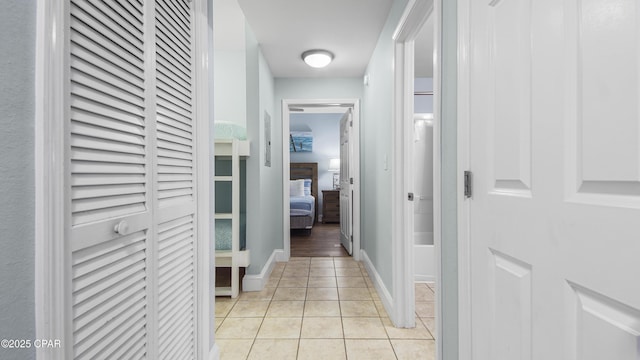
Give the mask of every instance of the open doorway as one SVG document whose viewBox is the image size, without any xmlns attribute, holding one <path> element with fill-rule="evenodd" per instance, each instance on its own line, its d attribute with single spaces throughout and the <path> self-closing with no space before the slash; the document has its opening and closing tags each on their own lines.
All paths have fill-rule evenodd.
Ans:
<svg viewBox="0 0 640 360">
<path fill-rule="evenodd" d="M 359 138 L 359 99 L 332 99 L 330 100 L 283 100 L 283 180 L 283 207 L 284 249 L 287 260 L 290 256 L 345 256 L 352 255 L 358 261 L 360 248 L 359 213 Z M 306 215 L 298 209 L 304 206 L 292 202 L 296 184 L 301 179 L 306 182 L 311 179 L 309 190 L 315 202 L 315 215 L 312 223 L 301 217 Z M 332 134 L 323 134 L 328 130 L 316 131 L 315 135 L 311 130 L 313 121 L 325 121 Z M 346 132 L 348 141 L 340 134 L 345 132 L 345 123 L 348 128 Z M 331 241 L 314 241 L 328 237 Z M 292 247 L 292 239 L 298 242 Z M 330 141 L 324 138 L 330 136 Z"/>
<path fill-rule="evenodd" d="M 395 48 L 394 54 L 395 76 L 394 169 L 393 235 L 401 241 L 394 242 L 394 324 L 399 327 L 416 327 L 416 316 L 431 327 L 438 322 L 438 266 L 440 259 L 438 221 L 440 212 L 439 193 L 439 139 L 438 86 L 437 37 L 440 32 L 433 0 L 411 1 L 407 6 L 394 35 Z M 435 334 L 437 349 L 440 338 Z"/>
<path fill-rule="evenodd" d="M 345 212 L 340 207 L 340 179 L 343 175 L 341 169 L 341 121 L 348 109 L 339 107 L 325 108 L 308 108 L 296 107 L 291 108 L 289 130 L 289 146 L 290 164 L 283 164 L 290 168 L 290 207 L 290 248 L 292 257 L 319 257 L 350 256 L 349 252 L 341 243 L 341 234 L 342 216 Z M 303 197 L 295 195 L 295 184 L 302 180 L 304 182 Z M 312 209 L 309 200 L 315 204 Z"/>
</svg>

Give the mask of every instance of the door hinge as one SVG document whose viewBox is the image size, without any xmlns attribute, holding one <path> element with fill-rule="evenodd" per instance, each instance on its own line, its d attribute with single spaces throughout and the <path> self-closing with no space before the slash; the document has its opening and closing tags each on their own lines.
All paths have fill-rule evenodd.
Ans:
<svg viewBox="0 0 640 360">
<path fill-rule="evenodd" d="M 350 241 L 353 242 L 353 235 L 350 235 Z"/>
<path fill-rule="evenodd" d="M 473 176 L 471 171 L 464 171 L 464 194 L 465 198 L 471 198 L 472 196 L 472 181 Z"/>
<path fill-rule="evenodd" d="M 354 182 L 354 180 L 352 176 L 350 179 L 350 184 L 353 184 Z"/>
<path fill-rule="evenodd" d="M 353 122 L 351 119 L 350 123 L 350 127 L 353 127 Z"/>
<path fill-rule="evenodd" d="M 408 194 L 408 199 L 409 201 L 413 201 L 414 199 L 414 193 L 410 192 Z"/>
</svg>

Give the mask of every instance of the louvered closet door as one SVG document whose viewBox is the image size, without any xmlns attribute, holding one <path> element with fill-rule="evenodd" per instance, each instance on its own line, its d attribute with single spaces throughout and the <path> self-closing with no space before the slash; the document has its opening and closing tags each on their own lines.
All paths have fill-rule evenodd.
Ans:
<svg viewBox="0 0 640 360">
<path fill-rule="evenodd" d="M 69 143 L 67 220 L 70 267 L 69 301 L 69 337 L 65 346 L 68 359 L 195 359 L 195 196 L 193 125 L 192 17 L 189 0 L 167 0 L 152 2 L 137 0 L 108 1 L 72 0 L 69 6 L 69 86 L 67 134 Z M 150 65 L 148 58 L 157 61 Z"/>
<path fill-rule="evenodd" d="M 148 285 L 148 251 L 150 236 L 152 192 L 150 181 L 151 159 L 148 152 L 150 143 L 148 133 L 149 121 L 146 117 L 144 47 L 142 15 L 143 5 L 138 2 L 93 1 L 77 0 L 70 3 L 69 113 L 68 134 L 70 157 L 68 174 L 70 197 L 68 217 L 71 229 L 69 240 L 71 271 L 71 332 L 72 346 L 67 346 L 68 356 L 78 359 L 95 359 L 118 358 L 136 359 L 145 357 L 147 337 Z"/>
<path fill-rule="evenodd" d="M 159 359 L 193 359 L 195 346 L 195 236 L 194 162 L 193 103 L 193 59 L 191 2 L 187 0 L 156 1 L 157 131 L 157 181 L 159 202 L 158 253 Z"/>
</svg>

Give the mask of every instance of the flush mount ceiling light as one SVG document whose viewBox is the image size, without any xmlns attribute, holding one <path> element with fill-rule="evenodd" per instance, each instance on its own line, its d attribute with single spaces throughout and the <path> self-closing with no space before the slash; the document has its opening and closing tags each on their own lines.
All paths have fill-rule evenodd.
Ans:
<svg viewBox="0 0 640 360">
<path fill-rule="evenodd" d="M 317 68 L 322 68 L 327 66 L 333 60 L 334 56 L 332 53 L 326 50 L 309 50 L 302 53 L 302 58 L 306 64 L 312 67 Z"/>
</svg>

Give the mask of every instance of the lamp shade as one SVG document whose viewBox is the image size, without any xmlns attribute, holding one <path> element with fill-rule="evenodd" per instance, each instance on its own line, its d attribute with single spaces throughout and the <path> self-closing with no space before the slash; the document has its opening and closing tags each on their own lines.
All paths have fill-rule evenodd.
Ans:
<svg viewBox="0 0 640 360">
<path fill-rule="evenodd" d="M 333 172 L 339 172 L 340 170 L 340 159 L 330 159 L 328 171 Z"/>
</svg>

